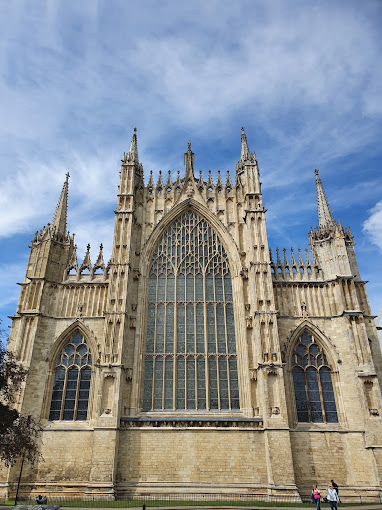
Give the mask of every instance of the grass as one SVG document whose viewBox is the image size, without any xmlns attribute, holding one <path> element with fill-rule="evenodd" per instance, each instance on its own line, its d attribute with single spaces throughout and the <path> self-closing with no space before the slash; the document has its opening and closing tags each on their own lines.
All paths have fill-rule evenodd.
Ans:
<svg viewBox="0 0 382 510">
<path fill-rule="evenodd" d="M 315 505 L 309 502 L 302 503 L 294 502 L 259 501 L 253 500 L 249 501 L 231 500 L 208 501 L 194 500 L 145 500 L 141 499 L 129 500 L 80 500 L 76 499 L 72 500 L 68 499 L 63 500 L 51 498 L 48 498 L 48 504 L 53 505 L 58 505 L 62 507 L 93 508 L 142 508 L 144 503 L 146 508 L 153 507 L 168 507 L 175 508 L 191 506 L 210 507 L 225 507 L 229 506 L 236 507 L 294 507 L 308 507 L 315 510 Z M 21 505 L 35 504 L 34 499 L 28 500 L 19 500 L 18 504 Z M 348 507 L 360 505 L 360 501 L 355 503 L 341 503 L 340 508 L 344 506 Z M 5 506 L 14 506 L 14 500 L 9 500 L 4 502 Z M 321 509 L 329 509 L 331 504 L 322 502 Z M 366 503 L 369 505 L 381 505 L 378 503 Z"/>
</svg>

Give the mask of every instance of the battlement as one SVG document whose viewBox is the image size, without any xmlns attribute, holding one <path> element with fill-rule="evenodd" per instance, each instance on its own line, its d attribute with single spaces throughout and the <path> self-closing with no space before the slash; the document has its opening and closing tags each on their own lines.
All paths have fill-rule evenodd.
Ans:
<svg viewBox="0 0 382 510">
<path fill-rule="evenodd" d="M 287 281 L 312 281 L 323 280 L 322 270 L 320 268 L 314 252 L 313 253 L 313 264 L 310 259 L 308 248 L 305 248 L 306 257 L 304 262 L 301 251 L 298 247 L 298 261 L 296 261 L 293 247 L 290 248 L 290 262 L 287 256 L 287 252 L 286 248 L 283 249 L 284 255 L 283 261 L 281 261 L 279 248 L 276 248 L 276 263 L 274 262 L 271 250 L 269 250 L 270 256 L 270 261 L 272 277 L 274 281 L 286 280 Z"/>
</svg>

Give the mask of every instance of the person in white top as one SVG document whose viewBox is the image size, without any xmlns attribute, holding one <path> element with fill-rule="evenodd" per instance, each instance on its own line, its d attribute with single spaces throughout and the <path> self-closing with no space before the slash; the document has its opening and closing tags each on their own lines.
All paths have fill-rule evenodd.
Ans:
<svg viewBox="0 0 382 510">
<path fill-rule="evenodd" d="M 337 510 L 337 503 L 339 500 L 339 498 L 336 489 L 333 488 L 333 485 L 329 485 L 327 492 L 327 500 L 330 502 L 331 510 Z"/>
</svg>

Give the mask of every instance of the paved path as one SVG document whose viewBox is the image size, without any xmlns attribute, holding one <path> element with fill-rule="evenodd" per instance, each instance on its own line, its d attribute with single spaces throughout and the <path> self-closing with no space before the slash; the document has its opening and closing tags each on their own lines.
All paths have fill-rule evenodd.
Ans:
<svg viewBox="0 0 382 510">
<path fill-rule="evenodd" d="M 275 507 L 269 506 L 258 506 L 254 505 L 242 507 L 238 506 L 221 506 L 217 505 L 211 506 L 179 506 L 174 505 L 167 507 L 146 507 L 147 510 L 300 510 L 309 509 L 309 507 L 293 507 L 289 506 L 285 507 L 279 506 Z M 142 510 L 142 506 L 134 507 L 107 507 L 103 508 L 90 506 L 88 507 L 61 507 L 62 510 L 84 510 L 93 508 L 97 510 Z M 374 504 L 370 505 L 366 504 L 364 505 L 357 505 L 345 506 L 339 505 L 339 510 L 343 507 L 343 510 L 347 509 L 352 510 L 382 510 L 382 504 Z M 0 506 L 0 510 L 9 510 L 13 508 L 12 506 Z M 328 510 L 329 508 L 326 504 L 322 510 Z M 311 505 L 311 510 L 315 510 L 315 505 Z"/>
</svg>

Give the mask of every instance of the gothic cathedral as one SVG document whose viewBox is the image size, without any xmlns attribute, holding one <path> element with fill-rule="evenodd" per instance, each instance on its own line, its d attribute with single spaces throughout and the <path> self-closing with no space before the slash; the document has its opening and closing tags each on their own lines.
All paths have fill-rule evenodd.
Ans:
<svg viewBox="0 0 382 510">
<path fill-rule="evenodd" d="M 365 288 L 358 270 L 351 231 L 334 220 L 316 169 L 318 228 L 309 232 L 310 251 L 269 251 L 258 165 L 242 129 L 241 152 L 234 179 L 228 174 L 224 183 L 219 171 L 217 181 L 194 174 L 194 156 L 190 142 L 185 157 L 185 177 L 160 176 L 156 185 L 151 174 L 146 186 L 138 156 L 136 131 L 122 161 L 111 259 L 105 262 L 101 245 L 95 264 L 91 263 L 89 244 L 84 260 L 79 265 L 74 240 L 67 230 L 68 175 L 51 224 L 35 234 L 8 346 L 30 371 L 19 402 L 19 411 L 39 417 L 43 424 L 41 451 L 44 461 L 24 467 L 21 489 L 23 493 L 108 498 L 150 494 L 232 494 L 288 496 L 298 499 L 309 494 L 314 482 L 324 489 L 332 478 L 341 486 L 341 498 L 348 501 L 360 495 L 376 502 L 382 497 L 382 360 L 380 347 Z M 0 494 L 14 495 L 19 466 L 0 470 Z"/>
</svg>

